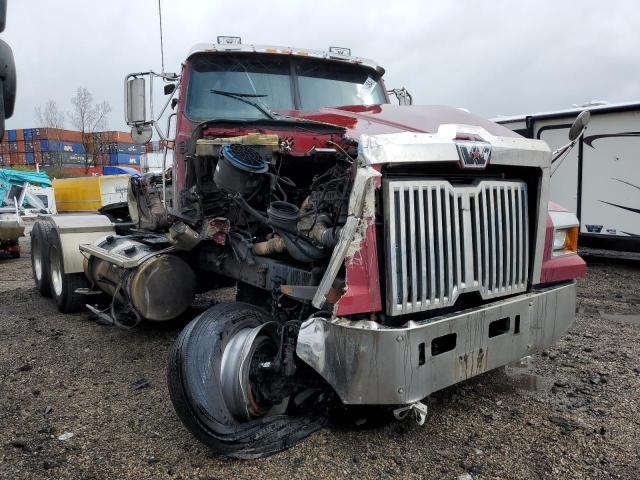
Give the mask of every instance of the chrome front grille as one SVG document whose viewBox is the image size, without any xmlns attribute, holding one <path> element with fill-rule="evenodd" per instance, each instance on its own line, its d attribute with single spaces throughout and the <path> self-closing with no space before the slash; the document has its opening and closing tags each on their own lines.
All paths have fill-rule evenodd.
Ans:
<svg viewBox="0 0 640 480">
<path fill-rule="evenodd" d="M 478 291 L 484 299 L 526 291 L 529 265 L 527 183 L 516 181 L 481 181 L 471 186 L 454 186 L 447 181 L 433 180 L 384 180 L 385 237 L 387 274 L 387 314 L 398 315 L 451 306 L 462 292 Z"/>
</svg>

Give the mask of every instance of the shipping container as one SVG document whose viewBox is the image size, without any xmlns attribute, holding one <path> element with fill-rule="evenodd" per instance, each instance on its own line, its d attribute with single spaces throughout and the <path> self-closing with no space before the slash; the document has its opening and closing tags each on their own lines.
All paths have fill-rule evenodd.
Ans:
<svg viewBox="0 0 640 480">
<path fill-rule="evenodd" d="M 81 142 L 82 138 L 80 132 L 74 132 L 60 129 L 48 128 L 39 128 L 34 130 L 34 139 L 41 140 L 49 139 L 54 140 L 63 141 L 76 141 Z"/>
<path fill-rule="evenodd" d="M 47 139 L 39 141 L 42 151 L 59 152 L 84 153 L 85 149 L 84 145 L 81 143 Z"/>
<path fill-rule="evenodd" d="M 85 155 L 81 153 L 77 153 L 73 152 L 64 151 L 62 152 L 58 152 L 63 164 L 79 164 L 84 165 L 86 161 L 89 165 L 93 164 L 93 156 L 91 155 Z"/>
<path fill-rule="evenodd" d="M 12 165 L 25 165 L 26 163 L 26 154 L 24 153 L 11 153 L 10 156 L 10 160 Z"/>
<path fill-rule="evenodd" d="M 123 153 L 131 155 L 133 154 L 138 155 L 145 153 L 145 145 L 130 144 L 118 143 L 116 146 L 116 152 L 111 153 Z"/>
<path fill-rule="evenodd" d="M 68 142 L 74 142 L 81 143 L 82 141 L 82 133 L 78 131 L 65 130 L 61 130 L 60 135 L 60 140 Z"/>
<path fill-rule="evenodd" d="M 9 151 L 12 153 L 17 153 L 18 151 L 18 143 L 14 141 L 9 144 Z"/>
<path fill-rule="evenodd" d="M 86 171 L 84 167 L 78 166 L 73 166 L 63 165 L 63 171 L 64 175 L 68 177 L 82 177 L 91 176 L 102 175 L 102 167 L 98 166 L 90 166 Z"/>
<path fill-rule="evenodd" d="M 8 130 L 7 133 L 7 137 L 10 142 L 14 142 L 17 141 L 17 134 L 16 130 Z"/>
<path fill-rule="evenodd" d="M 42 163 L 49 164 L 54 166 L 59 165 L 78 165 L 85 166 L 85 155 L 72 152 L 66 152 L 46 151 L 39 154 L 42 161 Z M 93 165 L 94 156 L 90 155 L 87 155 L 87 161 L 89 165 Z"/>
<path fill-rule="evenodd" d="M 126 132 L 112 131 L 107 131 L 105 132 L 101 132 L 99 133 L 103 140 L 107 142 L 114 143 L 130 143 L 128 144 L 134 143 L 130 133 Z"/>
<path fill-rule="evenodd" d="M 110 154 L 110 165 L 140 165 L 140 155 L 130 155 L 119 153 Z"/>
<path fill-rule="evenodd" d="M 17 129 L 16 132 L 16 140 L 19 141 L 24 141 L 24 133 L 22 129 Z"/>
<path fill-rule="evenodd" d="M 104 153 L 119 153 L 140 155 L 146 152 L 145 146 L 143 145 L 120 143 L 109 142 L 102 145 Z"/>
<path fill-rule="evenodd" d="M 98 165 L 109 165 L 110 163 L 110 158 L 109 154 L 103 153 L 102 153 L 95 156 L 95 163 Z"/>
<path fill-rule="evenodd" d="M 26 164 L 31 165 L 32 165 L 35 163 L 34 154 L 33 152 L 28 152 L 25 154 L 26 160 Z"/>
</svg>

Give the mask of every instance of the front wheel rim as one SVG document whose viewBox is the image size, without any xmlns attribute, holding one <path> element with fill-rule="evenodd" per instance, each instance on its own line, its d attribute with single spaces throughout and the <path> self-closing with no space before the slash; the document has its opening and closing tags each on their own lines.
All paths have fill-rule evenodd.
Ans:
<svg viewBox="0 0 640 480">
<path fill-rule="evenodd" d="M 222 393 L 227 407 L 232 415 L 238 420 L 247 421 L 264 416 L 270 411 L 273 405 L 267 401 L 260 400 L 256 390 L 256 384 L 251 380 L 251 375 L 258 367 L 258 363 L 275 359 L 278 350 L 276 337 L 270 334 L 269 324 L 264 324 L 257 327 L 238 330 L 227 343 L 222 356 L 220 377 Z"/>
<path fill-rule="evenodd" d="M 50 252 L 51 280 L 53 291 L 59 298 L 62 294 L 63 286 L 63 278 L 61 261 L 60 256 L 58 249 L 54 247 Z"/>
</svg>

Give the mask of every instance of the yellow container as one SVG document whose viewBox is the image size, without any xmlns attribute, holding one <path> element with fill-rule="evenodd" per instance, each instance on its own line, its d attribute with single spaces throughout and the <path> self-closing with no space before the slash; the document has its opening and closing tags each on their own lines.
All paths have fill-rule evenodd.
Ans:
<svg viewBox="0 0 640 480">
<path fill-rule="evenodd" d="M 95 211 L 109 204 L 127 201 L 127 192 L 130 175 L 110 175 L 105 176 L 53 179 L 53 187 L 58 212 L 82 212 Z"/>
</svg>

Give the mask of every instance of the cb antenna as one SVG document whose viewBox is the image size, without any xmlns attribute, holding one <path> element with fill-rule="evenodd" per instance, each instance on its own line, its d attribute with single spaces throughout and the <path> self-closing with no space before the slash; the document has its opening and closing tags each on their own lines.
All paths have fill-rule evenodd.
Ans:
<svg viewBox="0 0 640 480">
<path fill-rule="evenodd" d="M 159 25 L 160 29 L 160 44 L 161 54 L 162 74 L 166 73 L 165 72 L 164 61 L 163 38 L 162 19 L 161 0 L 158 0 Z"/>
</svg>

